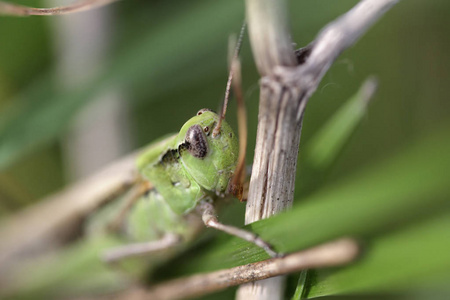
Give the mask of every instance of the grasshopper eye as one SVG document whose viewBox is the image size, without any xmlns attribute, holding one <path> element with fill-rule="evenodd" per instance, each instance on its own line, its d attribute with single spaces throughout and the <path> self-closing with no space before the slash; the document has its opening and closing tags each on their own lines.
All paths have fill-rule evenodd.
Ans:
<svg viewBox="0 0 450 300">
<path fill-rule="evenodd" d="M 203 128 L 203 131 L 206 133 L 210 132 L 209 131 L 209 127 L 207 126 Z"/>
<path fill-rule="evenodd" d="M 208 151 L 208 145 L 206 137 L 201 126 L 199 125 L 194 125 L 190 127 L 186 133 L 185 141 L 187 148 L 187 149 L 191 154 L 193 156 L 197 158 L 203 158 L 207 155 Z"/>
</svg>

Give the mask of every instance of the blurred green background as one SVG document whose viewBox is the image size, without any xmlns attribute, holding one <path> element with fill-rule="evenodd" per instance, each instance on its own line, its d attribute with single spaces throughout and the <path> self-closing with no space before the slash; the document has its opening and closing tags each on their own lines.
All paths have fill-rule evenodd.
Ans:
<svg viewBox="0 0 450 300">
<path fill-rule="evenodd" d="M 83 123 L 78 114 L 89 108 L 97 95 L 106 91 L 117 91 L 127 117 L 123 120 L 125 145 L 114 153 L 131 151 L 165 134 L 177 131 L 185 121 L 203 107 L 218 109 L 223 97 L 227 75 L 227 47 L 229 35 L 239 31 L 244 15 L 243 1 L 123 1 L 109 6 L 103 40 L 87 40 L 101 45 L 101 58 L 82 80 L 76 62 L 71 66 L 77 75 L 72 79 L 67 71 L 62 77 L 57 65 L 64 57 L 61 35 L 68 37 L 67 48 L 79 46 L 62 25 L 66 16 L 17 18 L 1 16 L 0 24 L 0 216 L 8 215 L 63 187 L 78 175 L 71 175 L 67 141 L 75 123 Z M 419 144 L 424 150 L 404 163 L 405 172 L 421 172 L 419 158 L 438 152 L 432 159 L 442 162 L 442 166 L 449 166 L 449 153 L 427 148 L 447 145 L 450 137 L 449 102 L 450 55 L 449 23 L 450 1 L 403 0 L 389 12 L 353 47 L 342 54 L 326 75 L 317 91 L 309 102 L 304 119 L 300 150 L 296 194 L 296 201 L 300 202 L 316 191 L 308 185 L 317 179 L 303 166 L 308 164 L 302 151 L 317 131 L 344 102 L 352 96 L 369 75 L 375 75 L 379 81 L 379 89 L 361 124 L 326 175 L 320 175 L 320 187 L 325 188 L 355 176 L 394 157 L 402 157 L 403 152 Z M 308 44 L 323 26 L 348 10 L 359 1 L 298 0 L 289 2 L 292 28 L 292 37 L 299 48 Z M 242 47 L 243 81 L 249 121 L 248 162 L 252 160 L 257 122 L 258 92 L 258 78 L 247 36 Z M 448 180 L 448 169 L 443 167 L 410 184 Z M 434 204 L 436 211 L 449 212 L 445 200 Z M 235 127 L 235 105 L 231 104 L 227 118 Z M 49 6 L 49 2 L 29 1 L 27 5 L 39 7 Z M 98 148 L 109 151 L 101 138 L 94 141 Z M 448 243 L 450 228 L 443 228 L 441 237 Z M 374 236 L 390 233 L 390 227 L 380 228 Z M 86 26 L 85 36 L 92 32 L 92 27 Z M 447 201 L 450 193 L 438 195 Z M 416 220 L 417 214 L 411 214 L 409 221 Z M 433 142 L 426 142 L 429 136 L 434 137 Z M 450 255 L 442 254 L 449 262 Z M 81 66 L 84 57 L 78 58 Z"/>
</svg>

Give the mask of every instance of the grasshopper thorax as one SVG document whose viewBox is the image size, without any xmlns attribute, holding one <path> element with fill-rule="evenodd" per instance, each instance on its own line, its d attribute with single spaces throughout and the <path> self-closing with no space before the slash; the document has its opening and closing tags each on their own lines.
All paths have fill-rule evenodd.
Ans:
<svg viewBox="0 0 450 300">
<path fill-rule="evenodd" d="M 200 186 L 205 189 L 218 195 L 223 195 L 227 190 L 230 180 L 233 176 L 238 159 L 238 139 L 229 125 L 224 120 L 221 126 L 219 135 L 213 137 L 212 133 L 219 121 L 220 116 L 208 109 L 202 109 L 197 114 L 183 125 L 177 138 L 178 149 L 180 154 L 180 159 L 185 169 Z"/>
</svg>

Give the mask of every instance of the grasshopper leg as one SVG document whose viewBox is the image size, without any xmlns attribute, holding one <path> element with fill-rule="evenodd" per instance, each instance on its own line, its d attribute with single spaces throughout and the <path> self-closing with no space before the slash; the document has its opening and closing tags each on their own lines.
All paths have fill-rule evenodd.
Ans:
<svg viewBox="0 0 450 300">
<path fill-rule="evenodd" d="M 152 188 L 151 184 L 147 181 L 141 179 L 125 196 L 124 203 L 119 212 L 115 218 L 111 220 L 107 226 L 108 229 L 113 232 L 118 230 L 123 224 L 130 209 L 145 193 L 149 192 Z"/>
<path fill-rule="evenodd" d="M 266 251 L 267 254 L 272 257 L 278 257 L 282 255 L 273 250 L 271 245 L 259 237 L 255 234 L 249 231 L 245 230 L 232 226 L 223 224 L 219 222 L 216 216 L 216 212 L 214 207 L 212 203 L 206 200 L 202 200 L 200 204 L 199 208 L 202 214 L 202 219 L 205 225 L 205 226 L 213 228 L 225 232 L 229 234 L 240 238 L 251 243 L 252 243 Z"/>
<path fill-rule="evenodd" d="M 168 248 L 172 247 L 176 245 L 180 242 L 180 236 L 173 234 L 167 234 L 160 239 L 155 241 L 130 244 L 109 249 L 104 252 L 102 256 L 103 261 L 109 263 L 113 263 L 120 260 L 131 257 L 144 255 L 158 251 L 164 250 Z"/>
</svg>

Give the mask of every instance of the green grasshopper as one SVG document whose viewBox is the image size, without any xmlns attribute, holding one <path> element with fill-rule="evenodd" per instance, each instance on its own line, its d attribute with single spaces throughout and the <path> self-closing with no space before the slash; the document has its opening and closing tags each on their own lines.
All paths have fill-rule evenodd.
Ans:
<svg viewBox="0 0 450 300">
<path fill-rule="evenodd" d="M 126 227 L 127 235 L 143 242 L 130 245 L 122 246 L 108 250 L 104 256 L 104 261 L 111 262 L 131 256 L 135 256 L 162 249 L 184 242 L 190 241 L 195 234 L 197 226 L 193 226 L 195 217 L 200 215 L 206 227 L 212 227 L 242 238 L 263 248 L 272 256 L 277 255 L 267 244 L 251 233 L 219 223 L 216 218 L 213 203 L 214 198 L 223 197 L 228 194 L 241 194 L 242 187 L 236 185 L 232 179 L 238 162 L 238 141 L 231 127 L 215 113 L 208 109 L 201 109 L 196 116 L 185 123 L 178 134 L 170 137 L 156 144 L 139 157 L 137 164 L 143 178 L 155 186 L 147 194 L 138 201 L 128 213 Z M 122 226 L 113 226 L 124 228 L 123 220 L 119 219 L 118 223 Z"/>
<path fill-rule="evenodd" d="M 7 290 L 3 295 L 42 297 L 99 292 L 114 291 L 125 287 L 132 283 L 136 277 L 141 277 L 153 267 L 184 249 L 197 235 L 205 225 L 241 238 L 262 248 L 271 256 L 278 256 L 271 246 L 254 234 L 238 228 L 220 223 L 217 218 L 214 203 L 216 199 L 231 195 L 242 198 L 242 177 L 243 155 L 239 156 L 239 145 L 238 138 L 224 118 L 233 71 L 230 71 L 222 113 L 219 115 L 208 109 L 202 109 L 182 126 L 179 132 L 152 144 L 141 153 L 137 160 L 138 175 L 135 186 L 124 196 L 112 201 L 102 200 L 86 209 L 88 215 L 81 216 L 84 237 L 57 252 L 46 257 L 19 264 L 18 271 L 7 271 L 7 275 L 0 273 L 0 290 Z M 57 216 L 51 216 L 48 220 L 43 216 L 43 220 L 34 224 L 38 227 L 44 227 L 47 220 L 50 224 Z M 243 28 L 235 53 L 237 57 L 240 42 L 242 38 Z M 34 269 L 33 274 L 24 271 Z M 0 246 L 0 267 L 2 261 Z"/>
</svg>

